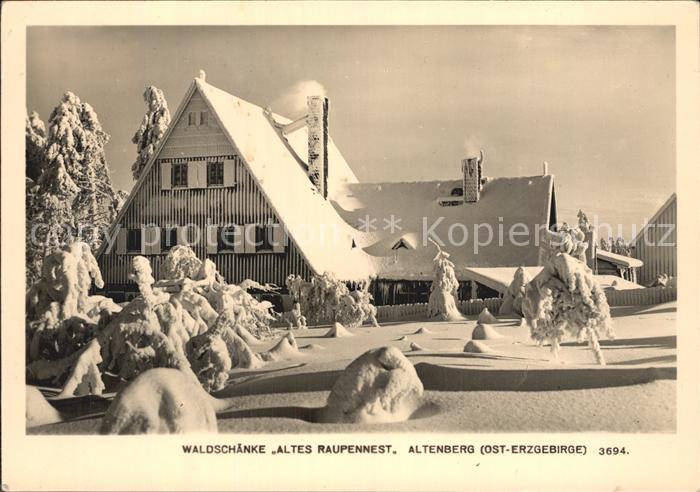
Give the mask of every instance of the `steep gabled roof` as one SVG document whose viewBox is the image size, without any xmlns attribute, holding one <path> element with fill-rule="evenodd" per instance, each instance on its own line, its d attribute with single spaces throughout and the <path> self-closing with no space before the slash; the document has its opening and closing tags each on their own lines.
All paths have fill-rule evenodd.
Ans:
<svg viewBox="0 0 700 492">
<path fill-rule="evenodd" d="M 671 195 L 657 211 L 647 223 L 638 233 L 630 243 L 630 245 L 635 245 L 642 236 L 647 228 L 648 228 L 648 224 L 654 224 L 660 215 L 670 206 L 676 201 L 677 197 L 675 192 L 671 194 Z"/>
<path fill-rule="evenodd" d="M 553 175 L 526 177 L 490 178 L 483 186 L 479 201 L 475 203 L 463 203 L 453 206 L 440 206 L 439 199 L 451 196 L 453 190 L 461 188 L 461 180 L 390 183 L 348 183 L 343 193 L 337 192 L 333 200 L 336 209 L 346 222 L 358 228 L 360 244 L 368 254 L 375 258 L 378 277 L 390 279 L 431 279 L 433 274 L 433 259 L 437 251 L 435 246 L 427 240 L 426 230 L 432 230 L 444 243 L 443 249 L 447 251 L 455 264 L 457 277 L 466 280 L 464 267 L 477 267 L 537 265 L 539 249 L 535 243 L 536 227 L 548 225 L 553 185 Z M 529 244 L 520 246 L 508 241 L 508 232 L 513 224 L 524 224 L 530 232 Z M 479 242 L 486 242 L 489 227 L 493 233 L 493 240 L 489 245 L 474 247 L 474 225 L 479 225 Z M 406 237 L 412 238 L 416 249 L 393 249 L 399 240 Z M 501 245 L 498 238 L 500 228 L 505 234 Z M 466 242 L 462 244 L 465 228 L 468 234 Z M 518 236 L 517 241 L 524 242 L 529 238 Z M 455 196 L 455 201 L 461 201 L 461 196 Z M 449 240 L 451 228 L 453 241 Z"/>
<path fill-rule="evenodd" d="M 361 279 L 373 275 L 372 260 L 359 248 L 352 248 L 353 230 L 338 215 L 329 201 L 320 195 L 295 157 L 289 150 L 278 132 L 265 115 L 263 108 L 243 100 L 214 87 L 200 79 L 196 79 L 197 88 L 209 106 L 218 122 L 264 194 L 275 212 L 287 229 L 290 237 L 297 245 L 301 253 L 316 273 L 333 272 L 339 278 L 347 280 Z M 329 194 L 340 187 L 357 181 L 355 177 L 333 143 L 329 141 L 329 163 L 328 182 Z M 299 130 L 287 138 L 299 157 L 306 155 L 306 130 Z M 286 123 L 292 121 L 278 115 L 274 115 L 276 121 Z"/>
</svg>

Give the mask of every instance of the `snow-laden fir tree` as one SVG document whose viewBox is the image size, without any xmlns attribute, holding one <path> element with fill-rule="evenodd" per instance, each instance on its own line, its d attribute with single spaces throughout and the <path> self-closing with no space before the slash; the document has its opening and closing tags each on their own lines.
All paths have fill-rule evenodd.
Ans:
<svg viewBox="0 0 700 492">
<path fill-rule="evenodd" d="M 462 320 L 463 318 L 456 305 L 456 295 L 459 285 L 454 269 L 454 263 L 449 260 L 449 253 L 442 250 L 438 244 L 433 241 L 438 249 L 438 252 L 434 259 L 435 271 L 433 281 L 431 285 L 428 307 L 428 317 L 451 321 Z"/>
<path fill-rule="evenodd" d="M 45 257 L 71 242 L 73 229 L 75 224 L 73 205 L 78 192 L 78 188 L 63 165 L 57 162 L 46 168 L 39 178 L 38 184 L 27 178 L 26 201 L 26 231 L 25 242 L 26 248 L 25 255 L 27 288 L 37 281 L 41 272 L 41 266 Z"/>
<path fill-rule="evenodd" d="M 586 232 L 590 231 L 594 228 L 593 227 L 590 223 L 587 216 L 583 211 L 579 209 L 577 216 L 578 220 L 578 228 L 585 233 Z"/>
<path fill-rule="evenodd" d="M 36 183 L 42 172 L 44 167 L 46 140 L 46 129 L 44 123 L 39 116 L 37 112 L 34 111 L 26 117 L 25 134 L 25 161 L 26 177 Z"/>
<path fill-rule="evenodd" d="M 138 180 L 142 171 L 147 163 L 154 153 L 156 148 L 163 137 L 170 123 L 170 114 L 165 96 L 161 90 L 154 86 L 149 86 L 145 91 L 143 96 L 148 108 L 139 128 L 133 137 L 132 142 L 136 144 L 138 153 L 136 161 L 132 164 L 132 173 L 135 180 Z"/>
<path fill-rule="evenodd" d="M 111 182 L 105 155 L 104 148 L 110 136 L 104 131 L 94 110 L 88 103 L 81 102 L 78 96 L 70 92 L 66 92 L 58 105 L 53 111 L 49 120 L 46 147 L 46 170 L 56 177 L 59 168 L 63 168 L 78 189 L 72 205 L 74 224 L 77 228 L 76 237 L 88 243 L 94 249 L 98 247 L 109 225 L 115 217 L 116 194 Z"/>
</svg>

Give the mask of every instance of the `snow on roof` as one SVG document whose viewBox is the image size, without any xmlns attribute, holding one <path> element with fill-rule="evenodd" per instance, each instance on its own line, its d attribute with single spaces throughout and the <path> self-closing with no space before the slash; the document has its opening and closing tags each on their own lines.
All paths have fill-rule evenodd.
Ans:
<svg viewBox="0 0 700 492">
<path fill-rule="evenodd" d="M 389 183 L 348 183 L 344 190 L 334 193 L 333 204 L 345 221 L 357 229 L 359 244 L 367 253 L 375 258 L 378 278 L 410 280 L 432 278 L 436 247 L 428 241 L 428 231 L 432 231 L 444 244 L 443 249 L 447 251 L 455 264 L 458 279 L 465 279 L 464 266 L 476 267 L 537 265 L 539 248 L 536 242 L 537 228 L 548 225 L 553 183 L 553 175 L 526 177 L 491 178 L 483 185 L 479 202 L 473 203 L 461 203 L 455 206 L 440 206 L 438 199 L 451 195 L 454 188 L 461 188 L 461 180 Z M 515 241 L 509 240 L 509 230 L 515 224 L 524 224 L 529 229 L 529 236 L 514 236 Z M 402 237 L 409 237 L 415 249 L 392 249 Z M 487 242 L 489 228 L 494 236 L 488 245 L 477 245 L 475 239 L 482 244 Z M 503 241 L 499 241 L 499 231 L 503 231 Z M 523 229 L 515 228 L 516 234 Z"/>
<path fill-rule="evenodd" d="M 596 251 L 596 255 L 597 259 L 607 261 L 624 267 L 631 268 L 637 268 L 642 267 L 644 263 L 638 259 L 602 250 L 599 247 Z"/>
<path fill-rule="evenodd" d="M 407 280 L 432 278 L 435 249 L 424 234 L 423 221 L 445 243 L 444 248 L 456 264 L 458 278 L 465 279 L 464 266 L 502 266 L 537 265 L 539 248 L 534 244 L 535 226 L 547 226 L 553 189 L 553 175 L 490 179 L 484 184 L 479 202 L 445 207 L 439 205 L 439 199 L 451 195 L 453 190 L 461 187 L 461 180 L 402 183 L 360 183 L 330 138 L 328 142 L 328 200 L 323 199 L 309 179 L 305 167 L 309 135 L 305 126 L 284 136 L 274 124 L 284 125 L 293 121 L 277 114 L 267 114 L 263 108 L 227 93 L 197 78 L 193 82 L 174 119 L 178 118 L 193 92 L 198 90 L 239 155 L 310 266 L 317 273 L 332 272 L 342 280 L 357 280 L 372 277 Z M 472 236 L 475 224 L 489 225 L 496 235 L 501 226 L 505 232 L 515 223 L 525 224 L 531 231 L 529 238 L 517 238 L 528 245 L 517 246 L 506 239 L 501 246 L 497 238 L 487 246 L 475 246 Z M 115 224 L 120 220 L 169 136 L 172 124 L 117 217 Z M 468 240 L 461 246 L 449 244 L 449 232 L 453 225 L 467 228 Z M 410 248 L 392 249 L 401 238 Z M 458 243 L 463 237 L 462 230 L 455 230 L 454 238 Z M 365 228 L 360 227 L 363 219 L 375 220 Z"/>
<path fill-rule="evenodd" d="M 480 283 L 502 294 L 505 293 L 514 277 L 517 267 L 497 267 L 493 268 L 465 268 L 465 273 L 468 280 L 472 280 Z M 594 275 L 597 281 L 603 289 L 608 289 L 623 290 L 644 288 L 643 286 L 614 275 Z M 534 266 L 532 267 L 523 267 L 527 276 L 531 279 L 535 277 L 542 270 L 543 266 Z"/>
<path fill-rule="evenodd" d="M 263 109 L 214 87 L 200 79 L 195 79 L 196 85 L 234 147 L 243 160 L 277 215 L 286 227 L 289 235 L 315 273 L 333 272 L 339 279 L 352 280 L 367 278 L 374 273 L 372 259 L 360 248 L 352 248 L 353 230 L 338 216 L 330 202 L 320 195 L 293 154 L 285 144 L 278 132 L 265 115 Z M 329 194 L 341 187 L 357 182 L 356 178 L 333 143 L 329 140 Z M 306 130 L 299 130 L 287 138 L 299 158 L 306 160 Z M 273 116 L 280 124 L 291 121 L 278 115 Z"/>
<path fill-rule="evenodd" d="M 494 268 L 465 268 L 465 275 L 467 280 L 472 280 L 482 284 L 500 293 L 505 293 L 513 279 L 516 271 L 518 267 L 496 267 Z M 527 277 L 531 279 L 540 273 L 542 266 L 523 267 Z"/>
<path fill-rule="evenodd" d="M 625 290 L 636 289 L 640 289 L 645 287 L 641 285 L 613 275 L 595 275 L 595 277 L 598 282 L 603 289 Z"/>
<path fill-rule="evenodd" d="M 637 234 L 630 243 L 632 245 L 636 245 L 643 236 L 648 228 L 650 224 L 655 224 L 660 215 L 670 206 L 675 202 L 677 197 L 675 191 L 664 203 L 647 222 Z"/>
</svg>

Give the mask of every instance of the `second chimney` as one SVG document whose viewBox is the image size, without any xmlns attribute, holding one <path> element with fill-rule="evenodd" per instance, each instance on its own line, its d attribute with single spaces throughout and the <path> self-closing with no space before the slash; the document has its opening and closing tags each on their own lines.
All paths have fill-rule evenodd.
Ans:
<svg viewBox="0 0 700 492">
<path fill-rule="evenodd" d="M 327 198 L 328 166 L 328 111 L 329 105 L 328 98 L 321 96 L 307 96 L 308 114 L 307 118 L 308 136 L 308 171 L 310 179 L 324 199 Z"/>
<path fill-rule="evenodd" d="M 463 196 L 464 202 L 478 202 L 481 189 L 482 168 L 484 153 L 483 155 L 483 149 L 480 153 L 480 157 L 470 157 L 462 160 L 463 182 Z"/>
</svg>

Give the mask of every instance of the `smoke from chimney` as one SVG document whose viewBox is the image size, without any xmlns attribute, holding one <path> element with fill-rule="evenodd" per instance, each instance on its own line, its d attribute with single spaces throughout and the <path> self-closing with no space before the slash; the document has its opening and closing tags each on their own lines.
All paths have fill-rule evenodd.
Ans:
<svg viewBox="0 0 700 492">
<path fill-rule="evenodd" d="M 474 135 L 470 135 L 465 138 L 463 149 L 464 149 L 464 158 L 474 158 L 479 157 L 481 150 L 478 144 L 479 139 Z"/>
<path fill-rule="evenodd" d="M 327 98 L 327 92 L 324 86 L 316 80 L 300 80 L 290 87 L 276 99 L 271 104 L 271 108 L 278 114 L 290 117 L 294 119 L 306 114 L 307 110 L 307 97 L 319 95 Z"/>
</svg>

